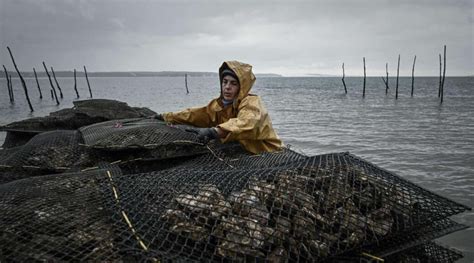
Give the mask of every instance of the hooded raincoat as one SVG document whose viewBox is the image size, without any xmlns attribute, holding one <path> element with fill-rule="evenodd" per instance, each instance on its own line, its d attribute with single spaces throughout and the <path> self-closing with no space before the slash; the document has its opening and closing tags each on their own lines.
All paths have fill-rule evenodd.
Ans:
<svg viewBox="0 0 474 263">
<path fill-rule="evenodd" d="M 280 150 L 282 146 L 282 143 L 272 126 L 271 120 L 266 109 L 258 96 L 249 93 L 256 79 L 252 71 L 252 66 L 247 64 L 236 61 L 225 61 L 219 69 L 219 77 L 224 69 L 230 69 L 237 75 L 240 86 L 238 97 L 234 100 L 233 104 L 225 107 L 222 101 L 222 89 L 220 98 L 215 98 L 206 107 L 191 108 L 178 112 L 171 112 L 163 114 L 165 121 L 175 124 L 184 124 L 193 125 L 199 127 L 218 127 L 223 130 L 228 132 L 227 136 L 220 141 L 224 143 L 234 141 L 238 141 L 246 150 L 253 153 L 272 152 Z M 219 82 L 222 83 L 222 78 Z"/>
</svg>

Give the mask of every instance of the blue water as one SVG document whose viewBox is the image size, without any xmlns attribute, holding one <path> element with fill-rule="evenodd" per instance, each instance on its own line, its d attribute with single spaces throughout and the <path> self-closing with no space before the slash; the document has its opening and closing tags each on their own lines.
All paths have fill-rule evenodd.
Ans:
<svg viewBox="0 0 474 263">
<path fill-rule="evenodd" d="M 362 98 L 363 78 L 346 78 L 348 94 L 344 94 L 341 78 L 259 78 L 252 91 L 261 96 L 269 111 L 275 129 L 283 141 L 297 151 L 310 155 L 348 151 L 439 194 L 474 208 L 474 77 L 446 77 L 444 99 L 442 106 L 438 97 L 438 78 L 428 77 L 416 77 L 414 96 L 410 96 L 411 78 L 400 78 L 399 99 L 395 100 L 395 79 L 391 79 L 389 93 L 385 95 L 385 87 L 380 77 L 367 78 L 366 98 Z M 216 78 L 200 77 L 188 78 L 190 94 L 186 95 L 184 78 L 169 77 L 128 78 L 90 78 L 94 98 L 106 98 L 126 101 L 130 106 L 148 107 L 157 112 L 174 111 L 188 107 L 205 105 L 212 98 L 218 95 L 218 82 Z M 61 108 L 71 107 L 75 97 L 72 78 L 58 78 L 65 96 L 58 108 L 49 93 L 49 81 L 43 77 L 40 81 L 44 98 L 39 100 L 35 79 L 26 79 L 35 112 L 30 114 L 19 80 L 14 78 L 15 104 L 10 106 L 5 80 L 0 78 L 0 125 L 35 116 L 44 116 Z M 466 257 L 459 262 L 474 262 L 474 212 L 467 212 L 454 217 L 457 222 L 469 225 L 469 229 L 440 238 L 440 243 L 462 250 Z M 84 79 L 78 79 L 78 87 L 82 100 L 88 97 L 87 85 Z M 5 135 L 0 133 L 0 143 Z"/>
</svg>

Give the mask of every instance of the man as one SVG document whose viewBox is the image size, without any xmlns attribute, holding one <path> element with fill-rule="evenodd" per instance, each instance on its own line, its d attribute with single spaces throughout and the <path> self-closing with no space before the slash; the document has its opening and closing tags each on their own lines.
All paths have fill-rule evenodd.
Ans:
<svg viewBox="0 0 474 263">
<path fill-rule="evenodd" d="M 248 151 L 253 153 L 272 152 L 280 150 L 283 145 L 272 126 L 271 120 L 261 100 L 257 95 L 249 94 L 249 92 L 256 79 L 252 71 L 252 66 L 247 64 L 236 61 L 225 61 L 219 69 L 219 74 L 221 86 L 220 97 L 213 99 L 206 107 L 192 108 L 177 112 L 169 112 L 155 117 L 173 124 L 186 124 L 201 127 L 188 130 L 196 133 L 199 139 L 205 143 L 212 139 L 220 139 L 222 143 L 237 141 Z"/>
</svg>

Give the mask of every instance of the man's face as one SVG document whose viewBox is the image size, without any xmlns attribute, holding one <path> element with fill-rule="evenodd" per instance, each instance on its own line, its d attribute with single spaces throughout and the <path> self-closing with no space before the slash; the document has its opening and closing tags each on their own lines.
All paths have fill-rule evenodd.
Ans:
<svg viewBox="0 0 474 263">
<path fill-rule="evenodd" d="M 233 77 L 229 75 L 227 75 L 223 78 L 222 83 L 222 94 L 224 99 L 227 100 L 232 100 L 236 98 L 238 94 L 240 86 L 238 80 Z"/>
</svg>

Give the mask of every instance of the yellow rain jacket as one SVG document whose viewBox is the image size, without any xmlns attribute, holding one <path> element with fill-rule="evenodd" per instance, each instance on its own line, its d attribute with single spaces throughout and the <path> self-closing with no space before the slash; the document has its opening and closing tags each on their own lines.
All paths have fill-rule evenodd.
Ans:
<svg viewBox="0 0 474 263">
<path fill-rule="evenodd" d="M 228 132 L 227 136 L 220 141 L 224 143 L 234 141 L 239 141 L 242 146 L 248 151 L 253 153 L 272 152 L 280 150 L 282 146 L 282 143 L 272 126 L 271 120 L 266 109 L 258 95 L 248 94 L 256 79 L 252 71 L 252 66 L 247 64 L 236 61 L 225 61 L 219 69 L 219 77 L 224 69 L 231 69 L 238 76 L 240 87 L 239 93 L 237 98 L 232 105 L 225 107 L 222 102 L 222 89 L 220 98 L 215 98 L 206 107 L 191 108 L 178 112 L 171 112 L 163 114 L 164 120 L 174 124 L 186 124 L 201 127 L 218 127 Z M 223 83 L 221 78 L 220 83 Z"/>
</svg>

